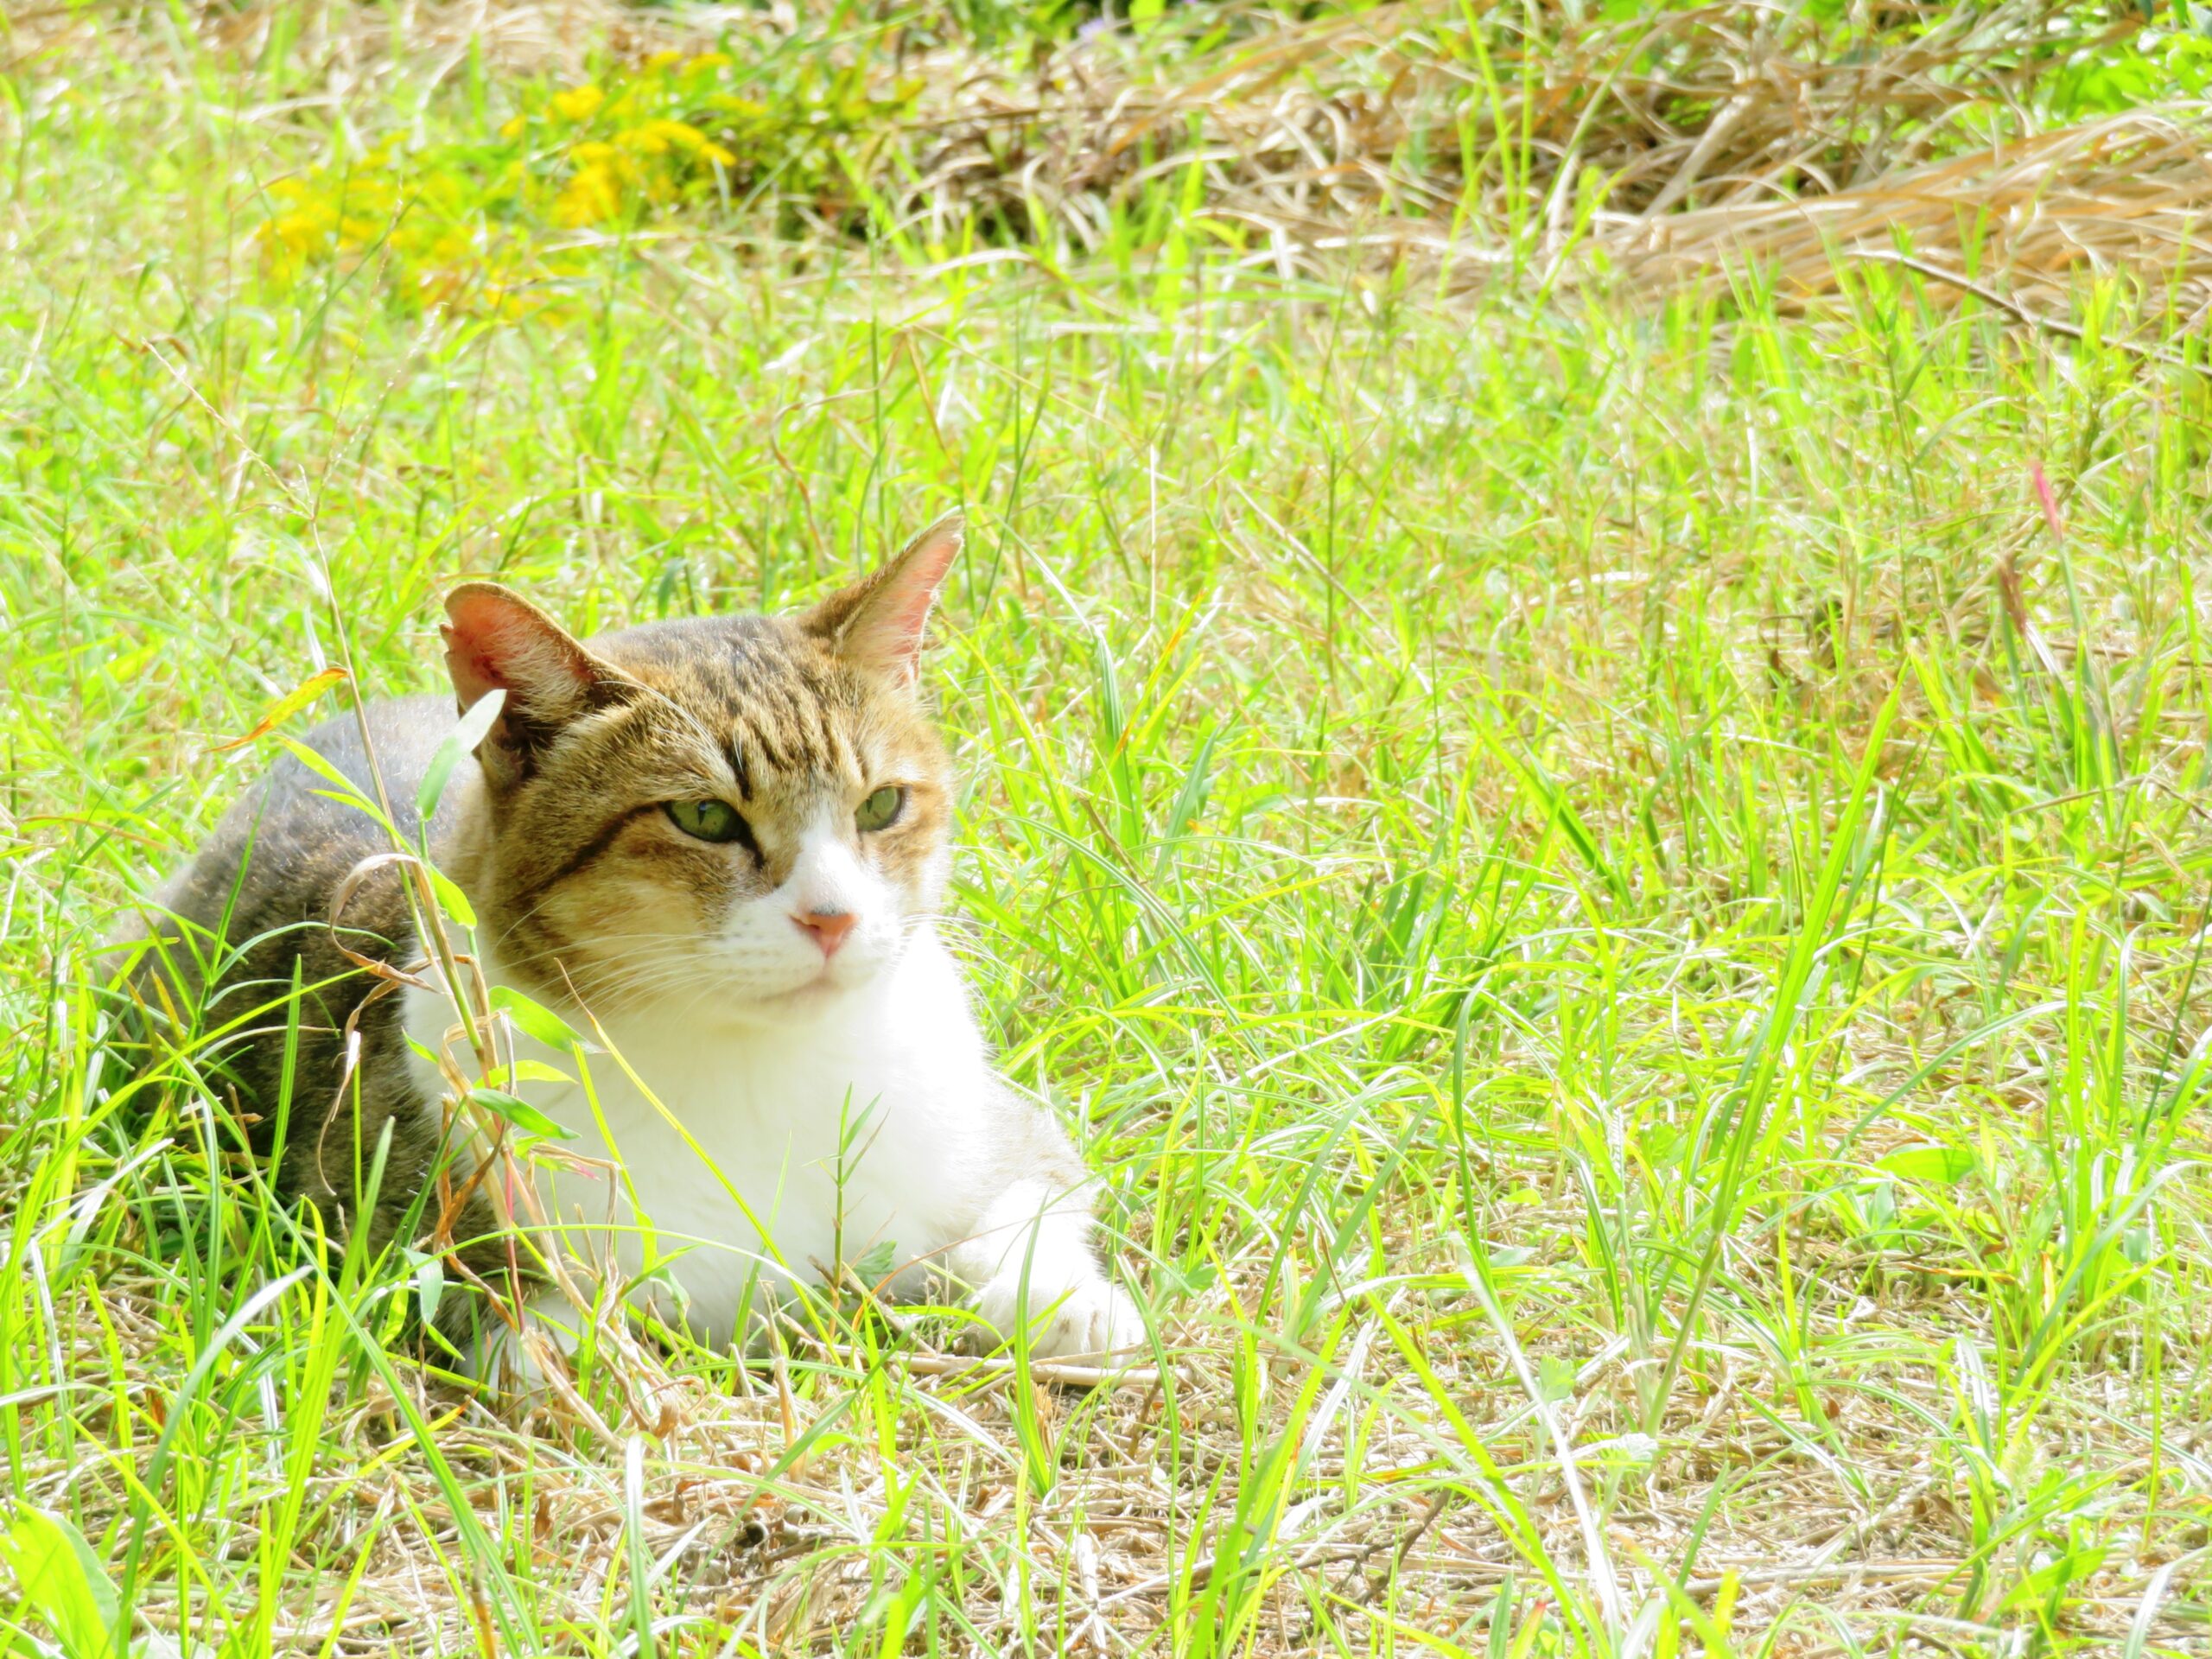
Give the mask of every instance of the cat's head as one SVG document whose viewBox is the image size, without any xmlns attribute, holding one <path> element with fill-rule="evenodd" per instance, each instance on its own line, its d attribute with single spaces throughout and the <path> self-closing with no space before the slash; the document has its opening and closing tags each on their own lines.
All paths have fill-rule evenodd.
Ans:
<svg viewBox="0 0 2212 1659">
<path fill-rule="evenodd" d="M 957 517 L 935 524 L 874 575 L 794 615 L 717 617 L 657 623 L 580 642 L 524 599 L 493 583 L 468 582 L 448 597 L 447 660 L 461 709 L 499 690 L 505 702 L 477 753 L 484 776 L 484 827 L 473 862 L 481 944 L 506 972 L 564 1001 L 571 992 L 595 1012 L 654 1011 L 703 1024 L 786 1018 L 864 985 L 892 966 L 939 905 L 949 868 L 950 780 L 947 756 L 918 695 L 918 658 L 934 597 L 961 543 Z"/>
</svg>

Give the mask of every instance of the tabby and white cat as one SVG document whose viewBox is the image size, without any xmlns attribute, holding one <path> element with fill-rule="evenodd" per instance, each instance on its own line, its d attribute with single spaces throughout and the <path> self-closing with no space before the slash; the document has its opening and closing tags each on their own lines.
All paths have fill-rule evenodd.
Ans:
<svg viewBox="0 0 2212 1659">
<path fill-rule="evenodd" d="M 1142 1325 L 1094 1255 L 1088 1176 L 1058 1126 L 995 1077 L 957 966 L 935 928 L 950 860 L 949 762 L 918 694 L 918 655 L 934 597 L 961 543 L 957 518 L 934 524 L 879 572 L 799 614 L 664 621 L 578 642 L 530 603 L 494 583 L 465 583 L 447 600 L 446 659 L 460 708 L 504 691 L 498 719 L 448 784 L 429 826 L 433 855 L 474 909 L 480 971 L 606 1038 L 584 1080 L 527 1090 L 590 1162 L 539 1173 L 537 1209 L 618 1293 L 647 1268 L 666 1262 L 691 1327 L 714 1343 L 836 1260 L 903 1263 L 895 1287 L 918 1293 L 949 1274 L 998 1332 L 1025 1323 L 1039 1356 L 1109 1355 L 1139 1340 Z M 473 1272 L 502 1279 L 533 1207 L 493 1172 L 472 1185 L 470 1155 L 438 1177 L 450 1085 L 434 1056 L 467 1053 L 453 1005 L 410 919 L 403 889 L 383 831 L 290 759 L 232 810 L 190 868 L 165 892 L 169 985 L 207 1000 L 206 1030 L 254 1012 L 226 1057 L 227 1078 L 285 1192 L 351 1214 L 387 1122 L 391 1143 L 370 1214 L 374 1242 L 449 1227 Z M 453 721 L 453 698 L 385 702 L 310 734 L 308 744 L 367 791 L 365 730 L 403 834 L 416 833 L 406 805 Z M 296 971 L 305 988 L 288 1111 L 282 1007 Z M 573 1327 L 574 1305 L 540 1281 L 532 1319 Z M 361 957 L 409 972 L 417 984 L 376 996 Z M 518 1038 L 514 1056 L 574 1073 L 574 1060 Z"/>
</svg>

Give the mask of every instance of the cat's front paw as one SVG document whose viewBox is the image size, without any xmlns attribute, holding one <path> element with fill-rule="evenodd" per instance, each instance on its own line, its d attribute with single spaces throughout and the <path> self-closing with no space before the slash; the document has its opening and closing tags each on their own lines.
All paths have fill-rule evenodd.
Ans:
<svg viewBox="0 0 2212 1659">
<path fill-rule="evenodd" d="M 1102 1275 L 1096 1274 L 1057 1289 L 1039 1285 L 1033 1278 L 1028 1287 L 1029 1352 L 1035 1358 L 1061 1360 L 1102 1360 L 1136 1350 L 1146 1343 L 1145 1325 L 1132 1300 Z M 976 1313 L 1012 1347 L 1022 1306 L 1020 1275 L 1009 1270 L 987 1283 L 976 1301 Z"/>
</svg>

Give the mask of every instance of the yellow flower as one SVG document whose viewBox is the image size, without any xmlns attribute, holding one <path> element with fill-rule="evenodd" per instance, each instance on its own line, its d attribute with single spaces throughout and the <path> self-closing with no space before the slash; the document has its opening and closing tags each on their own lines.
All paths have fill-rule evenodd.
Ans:
<svg viewBox="0 0 2212 1659">
<path fill-rule="evenodd" d="M 596 84 L 587 83 L 555 94 L 550 102 L 554 113 L 570 122 L 581 122 L 588 119 L 600 109 L 605 100 L 605 93 Z"/>
<path fill-rule="evenodd" d="M 264 226 L 260 233 L 273 256 L 282 264 L 293 267 L 308 256 L 320 250 L 327 237 L 327 227 L 321 217 L 311 212 L 296 212 L 281 216 Z"/>
<path fill-rule="evenodd" d="M 683 54 L 671 50 L 664 50 L 652 54 L 645 60 L 643 67 L 645 72 L 651 73 L 660 73 L 674 67 L 683 60 Z"/>
<path fill-rule="evenodd" d="M 727 54 L 718 52 L 710 52 L 694 56 L 683 65 L 682 73 L 688 78 L 698 78 L 730 67 L 732 60 Z"/>
<path fill-rule="evenodd" d="M 644 124 L 644 130 L 652 132 L 663 141 L 664 145 L 692 154 L 699 153 L 708 142 L 703 132 L 683 120 L 659 118 Z"/>
<path fill-rule="evenodd" d="M 621 205 L 621 181 L 611 165 L 601 162 L 580 168 L 562 191 L 552 209 L 556 222 L 575 229 L 600 223 L 618 214 Z"/>
<path fill-rule="evenodd" d="M 502 139 L 512 140 L 521 137 L 527 128 L 527 118 L 521 115 L 518 115 L 503 124 L 498 131 Z"/>
</svg>

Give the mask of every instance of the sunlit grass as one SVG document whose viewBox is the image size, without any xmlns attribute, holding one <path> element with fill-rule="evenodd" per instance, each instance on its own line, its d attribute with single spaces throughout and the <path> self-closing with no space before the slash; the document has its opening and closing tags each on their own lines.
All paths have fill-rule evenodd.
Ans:
<svg viewBox="0 0 2212 1659">
<path fill-rule="evenodd" d="M 563 276 L 559 306 L 501 322 L 421 309 L 365 265 L 270 273 L 251 246 L 273 181 L 325 162 L 333 136 L 265 111 L 254 76 L 180 45 L 16 85 L 1 508 L 0 1426 L 22 1651 L 104 1652 L 105 1630 L 205 1651 L 1058 1651 L 1885 1652 L 2191 1651 L 2206 1639 L 2208 1244 L 2202 1170 L 2208 692 L 2196 583 L 2205 543 L 2206 387 L 2117 352 L 2027 338 L 1884 268 L 1813 317 L 1784 315 L 1752 273 L 1671 299 L 1454 297 L 1384 270 L 1287 282 L 1176 226 L 1175 179 L 1095 258 L 1065 245 L 956 268 L 908 265 L 887 243 L 656 236 Z M 345 646 L 369 696 L 434 684 L 436 596 L 461 573 L 498 573 L 585 631 L 670 613 L 802 602 L 954 505 L 973 523 L 931 674 L 965 779 L 956 931 L 1008 1075 L 1059 1110 L 1110 1187 L 1108 1217 L 1169 1360 L 1155 1387 L 1058 1392 L 1007 1368 L 946 1374 L 859 1320 L 763 1365 L 641 1338 L 603 1346 L 567 1400 L 524 1416 L 424 1376 L 405 1328 L 410 1264 L 322 1244 L 258 1187 L 198 1055 L 124 1052 L 99 947 L 121 904 L 175 864 L 271 751 L 213 752 Z M 431 96 L 417 64 L 346 107 L 365 126 L 480 122 L 469 76 Z M 2107 333 L 2156 300 L 2083 288 Z M 66 1565 L 33 1596 L 25 1551 Z"/>
</svg>

